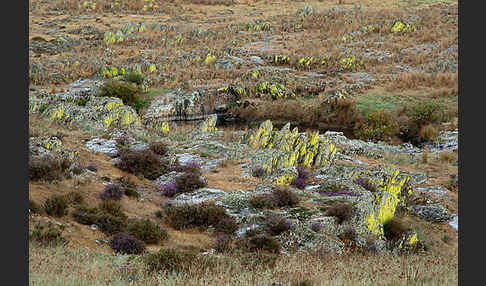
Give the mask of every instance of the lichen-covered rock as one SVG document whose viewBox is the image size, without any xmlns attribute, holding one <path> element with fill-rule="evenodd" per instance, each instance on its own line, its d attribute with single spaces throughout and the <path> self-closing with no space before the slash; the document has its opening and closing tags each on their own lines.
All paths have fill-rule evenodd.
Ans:
<svg viewBox="0 0 486 286">
<path fill-rule="evenodd" d="M 414 231 L 409 231 L 403 235 L 394 245 L 395 249 L 400 250 L 411 250 L 418 246 L 419 244 L 418 236 L 416 232 Z"/>
<path fill-rule="evenodd" d="M 115 140 L 111 139 L 98 138 L 94 138 L 85 143 L 86 147 L 94 152 L 107 154 L 111 156 L 116 156 L 118 153 L 117 143 Z"/>
<path fill-rule="evenodd" d="M 201 122 L 194 132 L 198 134 L 202 134 L 213 133 L 213 132 L 219 130 L 216 128 L 217 116 L 216 114 L 211 114 L 213 115 L 209 115 L 203 122 Z"/>
<path fill-rule="evenodd" d="M 420 217 L 426 220 L 434 222 L 443 222 L 448 220 L 452 218 L 449 214 L 446 208 L 441 205 L 413 205 L 415 206 L 410 206 L 409 208 Z"/>
<path fill-rule="evenodd" d="M 61 140 L 57 137 L 53 136 L 46 136 L 42 137 L 29 137 L 29 156 L 41 156 L 53 154 L 60 157 L 65 158 L 71 161 L 76 161 L 79 157 L 79 151 L 76 149 L 65 149 L 63 145 Z"/>
<path fill-rule="evenodd" d="M 205 201 L 217 199 L 219 197 L 224 195 L 225 191 L 217 189 L 209 188 L 202 188 L 190 193 L 184 193 L 177 196 L 169 202 L 176 204 L 195 204 L 205 202 Z"/>
</svg>

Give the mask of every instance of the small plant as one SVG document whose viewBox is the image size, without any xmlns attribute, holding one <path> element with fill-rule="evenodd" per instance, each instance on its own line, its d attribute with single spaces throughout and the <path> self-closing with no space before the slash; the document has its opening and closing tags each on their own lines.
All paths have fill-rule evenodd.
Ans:
<svg viewBox="0 0 486 286">
<path fill-rule="evenodd" d="M 170 170 L 173 171 L 188 173 L 191 173 L 197 175 L 201 175 L 201 164 L 197 161 L 190 161 L 183 165 L 180 165 L 177 160 L 171 168 L 170 166 Z"/>
<path fill-rule="evenodd" d="M 120 153 L 120 161 L 115 165 L 122 170 L 129 172 L 136 175 L 141 175 L 147 179 L 154 180 L 166 173 L 167 169 L 164 164 L 152 150 L 146 149 L 138 151 L 134 151 L 126 149 L 123 149 Z"/>
<path fill-rule="evenodd" d="M 141 254 L 145 252 L 145 248 L 142 243 L 133 236 L 129 234 L 121 232 L 117 232 L 112 238 L 110 242 L 110 247 L 118 253 L 125 254 Z"/>
<path fill-rule="evenodd" d="M 149 272 L 167 271 L 168 272 L 181 272 L 187 269 L 191 264 L 195 262 L 197 256 L 195 252 L 186 250 L 166 249 L 161 249 L 158 253 L 154 253 L 148 254 L 145 258 L 144 262 Z"/>
<path fill-rule="evenodd" d="M 179 175 L 175 180 L 175 185 L 178 193 L 187 193 L 204 187 L 208 184 L 203 180 L 202 180 L 200 175 L 192 173 L 184 173 L 186 174 Z"/>
<path fill-rule="evenodd" d="M 179 193 L 178 191 L 175 183 L 169 183 L 161 186 L 161 191 L 162 195 L 169 197 L 173 197 Z"/>
<path fill-rule="evenodd" d="M 148 244 L 155 244 L 168 239 L 168 233 L 166 229 L 161 227 L 156 223 L 149 219 L 136 219 L 128 222 L 127 231 L 132 234 L 138 239 Z"/>
<path fill-rule="evenodd" d="M 137 85 L 142 85 L 144 80 L 144 75 L 141 73 L 140 73 L 133 71 L 129 71 L 131 72 L 127 72 L 124 76 L 124 80 L 131 83 L 135 83 Z"/>
<path fill-rule="evenodd" d="M 327 210 L 327 214 L 331 216 L 335 216 L 337 219 L 338 224 L 342 224 L 343 222 L 348 220 L 352 217 L 353 213 L 353 210 L 351 205 L 350 204 L 342 203 L 336 203 Z"/>
<path fill-rule="evenodd" d="M 109 214 L 116 217 L 121 217 L 125 216 L 123 212 L 122 207 L 119 200 L 105 199 L 107 200 L 102 200 L 99 205 L 99 209 L 105 213 Z"/>
<path fill-rule="evenodd" d="M 71 214 L 75 221 L 81 224 L 88 225 L 94 224 L 98 226 L 102 232 L 109 234 L 113 234 L 124 230 L 126 226 L 127 216 L 122 212 L 117 212 L 116 216 L 97 208 L 91 208 L 81 205 L 76 207 L 74 211 Z"/>
<path fill-rule="evenodd" d="M 398 133 L 398 124 L 391 113 L 384 109 L 380 109 L 367 115 L 365 119 L 362 122 L 358 121 L 355 125 L 354 129 L 354 133 L 356 137 L 362 140 L 385 140 L 390 137 Z"/>
<path fill-rule="evenodd" d="M 439 153 L 439 160 L 442 162 L 451 164 L 458 161 L 458 156 L 455 152 L 451 151 L 442 151 L 440 152 Z"/>
<path fill-rule="evenodd" d="M 429 124 L 422 126 L 420 129 L 418 137 L 419 141 L 423 142 L 428 141 L 435 141 L 439 136 L 439 130 L 435 126 L 431 124 Z"/>
<path fill-rule="evenodd" d="M 345 241 L 350 244 L 354 244 L 358 236 L 354 228 L 350 227 L 347 227 L 339 236 L 339 238 Z"/>
<path fill-rule="evenodd" d="M 273 190 L 272 195 L 274 201 L 278 207 L 292 207 L 296 206 L 299 202 L 299 198 L 290 188 L 282 187 L 278 187 Z"/>
<path fill-rule="evenodd" d="M 77 163 L 75 163 L 71 168 L 71 170 L 74 175 L 78 175 L 82 174 L 85 170 L 85 167 Z"/>
<path fill-rule="evenodd" d="M 265 226 L 270 234 L 273 235 L 278 235 L 289 230 L 291 226 L 291 224 L 289 220 L 288 220 L 284 217 L 280 215 L 272 214 L 270 214 L 265 217 Z"/>
<path fill-rule="evenodd" d="M 63 217 L 67 212 L 67 209 L 68 205 L 67 200 L 61 195 L 55 194 L 48 198 L 44 204 L 44 209 L 47 214 L 51 216 L 59 217 Z"/>
<path fill-rule="evenodd" d="M 259 178 L 262 178 L 265 174 L 265 170 L 261 167 L 256 167 L 252 169 L 252 176 Z"/>
<path fill-rule="evenodd" d="M 323 227 L 322 223 L 318 222 L 312 222 L 309 226 L 310 229 L 317 233 L 321 232 L 320 231 Z"/>
<path fill-rule="evenodd" d="M 280 252 L 280 245 L 278 241 L 273 237 L 266 234 L 256 234 L 256 235 L 240 237 L 236 242 L 237 248 L 243 250 L 247 252 L 251 252 L 264 251 L 277 254 Z"/>
<path fill-rule="evenodd" d="M 151 142 L 149 145 L 149 149 L 153 151 L 156 154 L 162 156 L 166 155 L 168 151 L 167 145 L 164 143 L 160 141 L 155 141 L 157 142 Z"/>
<path fill-rule="evenodd" d="M 129 197 L 139 198 L 140 196 L 139 192 L 136 189 L 136 183 L 128 176 L 123 176 L 117 179 L 117 180 L 125 190 L 124 194 Z"/>
<path fill-rule="evenodd" d="M 122 197 L 125 192 L 125 190 L 120 184 L 116 183 L 110 183 L 105 187 L 103 191 L 100 195 L 99 197 L 104 200 L 110 199 L 113 200 L 121 200 Z"/>
<path fill-rule="evenodd" d="M 35 241 L 40 243 L 44 246 L 54 246 L 60 244 L 64 244 L 68 241 L 63 237 L 61 232 L 50 222 L 46 225 L 43 223 L 36 223 L 33 230 L 29 235 L 29 240 Z"/>
<path fill-rule="evenodd" d="M 272 195 L 270 194 L 260 194 L 258 195 L 252 196 L 249 200 L 249 202 L 250 206 L 256 209 L 272 209 L 277 207 L 277 205 Z"/>
</svg>

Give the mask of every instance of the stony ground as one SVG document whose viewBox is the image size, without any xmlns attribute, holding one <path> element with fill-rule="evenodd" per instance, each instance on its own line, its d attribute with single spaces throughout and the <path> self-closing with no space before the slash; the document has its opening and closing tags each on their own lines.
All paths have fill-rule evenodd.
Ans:
<svg viewBox="0 0 486 286">
<path fill-rule="evenodd" d="M 95 226 L 77 223 L 71 215 L 56 217 L 29 212 L 29 231 L 33 230 L 36 223 L 51 221 L 68 241 L 67 246 L 46 248 L 30 242 L 30 283 L 34 285 L 81 285 L 78 277 L 87 277 L 86 285 L 125 285 L 132 282 L 140 285 L 457 285 L 457 203 L 458 199 L 457 166 L 457 1 L 308 1 L 304 2 L 230 1 L 78 1 L 31 1 L 29 5 L 29 147 L 31 157 L 56 154 L 71 160 L 67 178 L 53 181 L 29 180 L 29 199 L 41 205 L 54 194 L 81 193 L 87 206 L 98 206 L 102 200 L 98 196 L 108 184 L 124 176 L 133 181 L 140 196 L 136 198 L 123 196 L 120 207 L 129 218 L 148 218 L 168 229 L 168 241 L 145 245 L 149 253 L 156 253 L 161 249 L 195 249 L 203 255 L 226 257 L 214 251 L 217 234 L 213 227 L 176 230 L 156 214 L 170 205 L 213 202 L 224 207 L 239 225 L 234 237 L 243 237 L 252 229 L 264 229 L 266 217 L 271 214 L 284 216 L 291 224 L 290 229 L 273 237 L 282 245 L 276 267 L 253 269 L 230 263 L 220 263 L 212 275 L 196 267 L 183 274 L 167 273 L 148 277 L 139 256 L 115 255 L 109 244 L 111 237 Z M 394 112 L 403 104 L 433 99 L 442 105 L 449 117 L 438 126 L 440 134 L 436 141 L 413 146 L 396 137 L 377 142 L 357 140 L 344 119 L 340 121 L 320 121 L 310 115 L 323 101 L 350 99 L 366 114 L 382 108 Z M 120 139 L 132 150 L 144 150 L 153 142 L 163 142 L 169 149 L 163 160 L 201 166 L 204 187 L 171 198 L 161 191 L 184 173 L 175 171 L 149 179 L 129 173 L 115 166 L 120 160 Z M 123 79 L 130 69 L 143 75 L 141 108 L 137 109 L 114 97 L 99 97 L 100 89 L 106 81 Z M 251 206 L 251 198 L 271 192 L 286 185 L 300 199 L 297 205 L 262 210 Z M 392 241 L 383 236 L 383 224 L 390 214 L 408 226 L 408 231 Z M 341 224 L 328 210 L 341 203 L 352 205 L 354 212 L 350 219 Z M 307 165 L 308 176 L 302 188 L 295 184 L 301 165 Z M 372 180 L 379 190 L 371 191 L 357 183 L 356 178 Z M 342 270 L 342 275 L 335 275 L 332 266 Z M 321 227 L 316 231 L 311 226 L 318 223 Z M 87 169 L 90 164 L 97 167 L 95 171 Z M 65 257 L 81 257 L 66 262 Z M 307 279 L 311 284 L 297 284 Z M 253 173 L 260 168 L 263 175 Z"/>
</svg>

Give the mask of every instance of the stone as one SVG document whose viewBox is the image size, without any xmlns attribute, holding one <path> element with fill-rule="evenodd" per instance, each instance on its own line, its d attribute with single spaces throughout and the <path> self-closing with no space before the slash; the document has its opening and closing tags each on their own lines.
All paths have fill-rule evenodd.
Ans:
<svg viewBox="0 0 486 286">
<path fill-rule="evenodd" d="M 426 220 L 434 222 L 442 222 L 451 219 L 451 214 L 450 216 L 446 208 L 441 205 L 413 205 L 415 206 L 410 206 L 410 210 L 414 212 L 420 217 Z"/>
<path fill-rule="evenodd" d="M 204 188 L 196 190 L 190 193 L 184 193 L 179 195 L 174 198 L 171 202 L 177 204 L 195 204 L 204 202 L 210 200 L 216 199 L 221 196 L 225 194 L 225 191 L 217 189 L 211 188 Z"/>
</svg>

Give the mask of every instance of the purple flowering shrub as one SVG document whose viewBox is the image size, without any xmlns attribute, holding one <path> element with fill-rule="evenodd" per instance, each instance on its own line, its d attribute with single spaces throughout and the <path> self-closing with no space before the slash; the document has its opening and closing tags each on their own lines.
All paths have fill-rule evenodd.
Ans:
<svg viewBox="0 0 486 286">
<path fill-rule="evenodd" d="M 298 176 L 293 180 L 294 181 L 290 184 L 300 189 L 305 189 L 306 184 L 306 180 L 310 177 L 310 171 L 304 166 L 299 165 L 299 166 L 295 167 L 297 168 Z"/>
<path fill-rule="evenodd" d="M 115 183 L 110 183 L 112 184 L 108 184 L 104 189 L 103 193 L 101 193 L 99 197 L 104 200 L 106 199 L 121 200 L 122 197 L 125 192 L 124 188 L 119 184 Z"/>
<path fill-rule="evenodd" d="M 289 230 L 291 226 L 291 222 L 283 216 L 275 214 L 270 214 L 265 217 L 265 226 L 267 229 L 270 235 L 278 235 L 284 232 Z"/>
<path fill-rule="evenodd" d="M 145 248 L 143 244 L 132 235 L 127 233 L 119 232 L 113 236 L 110 242 L 110 247 L 118 253 L 125 254 L 141 254 L 145 252 Z"/>
</svg>

